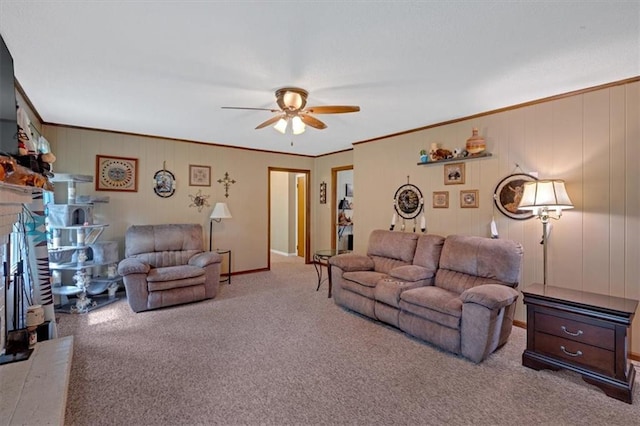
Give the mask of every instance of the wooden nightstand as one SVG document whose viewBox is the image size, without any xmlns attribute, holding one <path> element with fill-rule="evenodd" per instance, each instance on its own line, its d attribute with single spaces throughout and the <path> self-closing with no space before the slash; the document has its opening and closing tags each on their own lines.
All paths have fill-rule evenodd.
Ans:
<svg viewBox="0 0 640 426">
<path fill-rule="evenodd" d="M 630 327 L 639 301 L 591 293 L 538 284 L 532 284 L 523 290 L 524 302 L 527 307 L 527 347 L 522 356 L 523 365 L 537 370 L 544 369 L 558 370 L 562 368 L 580 373 L 586 382 L 598 386 L 609 396 L 631 404 L 636 369 L 628 360 L 627 350 L 630 344 Z"/>
</svg>

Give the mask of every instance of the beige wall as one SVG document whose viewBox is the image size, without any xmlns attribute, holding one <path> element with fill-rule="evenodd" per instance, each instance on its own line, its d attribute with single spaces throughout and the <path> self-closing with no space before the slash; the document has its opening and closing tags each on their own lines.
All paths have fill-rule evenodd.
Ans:
<svg viewBox="0 0 640 426">
<path fill-rule="evenodd" d="M 216 202 L 226 201 L 233 217 L 213 225 L 214 247 L 232 249 L 232 272 L 268 268 L 268 167 L 276 167 L 312 170 L 314 158 L 261 152 L 115 133 L 46 125 L 43 130 L 59 160 L 55 164 L 55 172 L 94 175 L 96 154 L 138 158 L 138 191 L 133 193 L 127 192 L 95 192 L 93 184 L 78 184 L 77 194 L 109 195 L 111 202 L 95 206 L 97 221 L 110 224 L 101 238 L 118 241 L 122 257 L 124 233 L 127 227 L 133 224 L 184 223 L 199 223 L 204 227 L 205 246 L 208 246 L 209 216 Z M 153 175 L 164 166 L 162 161 L 166 161 L 166 168 L 176 176 L 177 184 L 176 193 L 170 198 L 159 198 L 153 191 Z M 190 164 L 209 165 L 212 171 L 212 187 L 201 187 L 189 186 L 188 173 Z M 207 196 L 210 206 L 199 211 L 189 206 L 198 189 Z M 229 188 L 229 197 L 225 198 L 223 186 L 216 181 L 223 177 L 226 171 L 237 182 Z M 58 184 L 56 191 L 64 191 L 65 187 Z M 65 192 L 61 196 L 61 202 L 65 201 Z"/>
<path fill-rule="evenodd" d="M 516 163 L 526 172 L 538 171 L 540 178 L 563 178 L 575 208 L 564 213 L 560 221 L 554 221 L 549 243 L 549 283 L 565 287 L 640 300 L 640 122 L 640 83 L 635 82 L 507 111 L 368 143 L 356 144 L 353 152 L 355 199 L 358 214 L 355 229 L 355 251 L 364 251 L 370 230 L 388 227 L 391 219 L 393 193 L 408 179 L 422 190 L 425 200 L 428 232 L 446 235 L 455 233 L 488 236 L 491 217 L 495 216 L 501 237 L 521 241 L 525 250 L 521 287 L 534 282 L 542 282 L 541 223 L 536 219 L 522 221 L 510 220 L 494 209 L 492 194 L 499 181 L 516 170 Z M 419 150 L 437 142 L 450 149 L 463 146 L 473 127 L 478 127 L 494 157 L 466 161 L 466 184 L 443 185 L 443 165 L 417 165 Z M 480 205 L 478 209 L 459 208 L 460 189 L 479 189 Z M 431 205 L 432 191 L 450 191 L 450 208 L 434 210 Z M 516 320 L 525 321 L 525 312 L 520 298 Z M 632 341 L 632 351 L 640 355 L 640 337 Z M 640 319 L 634 321 L 635 336 L 640 336 Z"/>
</svg>

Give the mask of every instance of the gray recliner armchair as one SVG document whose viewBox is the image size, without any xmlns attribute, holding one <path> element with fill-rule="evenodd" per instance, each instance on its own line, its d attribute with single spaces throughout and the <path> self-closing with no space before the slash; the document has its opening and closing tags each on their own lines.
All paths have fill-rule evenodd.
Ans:
<svg viewBox="0 0 640 426">
<path fill-rule="evenodd" d="M 217 295 L 220 279 L 221 255 L 203 250 L 202 227 L 198 224 L 165 224 L 163 225 L 134 225 L 128 228 L 125 235 L 125 258 L 118 264 L 118 272 L 123 278 L 129 304 L 134 312 L 138 312 L 213 298 Z"/>
</svg>

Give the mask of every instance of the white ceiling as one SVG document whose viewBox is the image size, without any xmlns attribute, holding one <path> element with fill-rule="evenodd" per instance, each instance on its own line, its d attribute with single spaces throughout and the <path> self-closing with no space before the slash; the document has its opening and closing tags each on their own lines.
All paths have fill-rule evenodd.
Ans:
<svg viewBox="0 0 640 426">
<path fill-rule="evenodd" d="M 298 1 L 26 1 L 0 0 L 0 31 L 14 58 L 16 78 L 45 122 L 298 154 L 318 155 L 350 148 L 352 143 L 640 75 L 640 1 L 411 1 Z M 308 129 L 302 136 L 282 135 L 271 128 L 253 129 L 272 115 L 266 111 L 224 110 L 221 106 L 275 107 L 274 90 L 284 86 L 299 86 L 310 91 L 308 105 L 360 105 L 360 113 L 316 116 L 329 126 L 324 130 Z"/>
</svg>

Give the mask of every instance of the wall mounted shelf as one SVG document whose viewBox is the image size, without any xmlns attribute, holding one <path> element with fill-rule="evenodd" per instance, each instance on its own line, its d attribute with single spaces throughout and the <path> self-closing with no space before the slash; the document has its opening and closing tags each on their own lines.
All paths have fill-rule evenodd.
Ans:
<svg viewBox="0 0 640 426">
<path fill-rule="evenodd" d="M 417 165 L 435 165 L 445 163 L 454 162 L 467 161 L 477 159 L 487 158 L 492 156 L 492 154 L 487 152 L 482 153 L 477 155 L 472 155 L 465 157 L 454 158 L 441 160 L 438 161 L 422 162 L 417 163 Z"/>
</svg>

